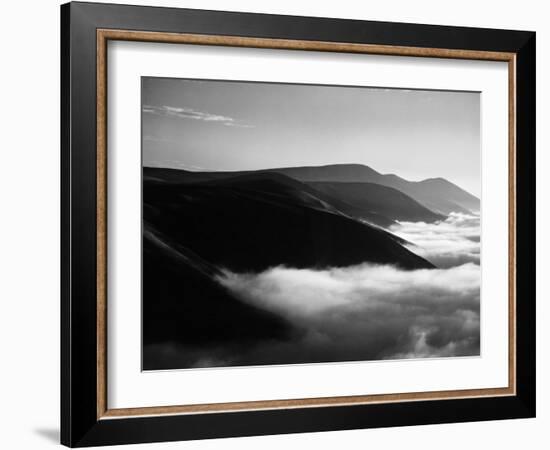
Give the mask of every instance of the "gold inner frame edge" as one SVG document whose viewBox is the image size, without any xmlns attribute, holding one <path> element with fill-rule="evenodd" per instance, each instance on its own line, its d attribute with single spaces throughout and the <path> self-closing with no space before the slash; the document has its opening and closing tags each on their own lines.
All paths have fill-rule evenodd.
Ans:
<svg viewBox="0 0 550 450">
<path fill-rule="evenodd" d="M 357 405 L 366 404 L 506 396 L 516 395 L 516 200 L 515 141 L 516 119 L 516 53 L 453 49 L 398 46 L 334 42 L 257 38 L 234 36 L 169 33 L 108 29 L 98 29 L 96 55 L 97 161 L 97 203 L 96 207 L 97 247 L 97 420 L 101 420 L 137 416 L 149 416 L 247 411 Z M 107 402 L 107 198 L 107 44 L 109 40 L 241 47 L 350 53 L 497 61 L 508 62 L 509 82 L 508 86 L 509 108 L 508 114 L 509 220 L 508 242 L 509 250 L 509 281 L 508 294 L 509 315 L 508 324 L 509 336 L 508 387 L 475 389 L 346 396 L 236 402 L 109 409 Z"/>
</svg>

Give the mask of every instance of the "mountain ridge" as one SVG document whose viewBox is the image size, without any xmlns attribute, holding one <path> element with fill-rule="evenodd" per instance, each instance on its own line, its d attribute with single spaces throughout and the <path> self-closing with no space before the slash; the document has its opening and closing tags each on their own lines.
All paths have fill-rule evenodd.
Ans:
<svg viewBox="0 0 550 450">
<path fill-rule="evenodd" d="M 321 166 L 306 166 L 286 168 L 276 168 L 268 170 L 283 173 L 305 182 L 325 181 L 340 182 L 370 182 L 394 188 L 408 195 L 434 212 L 447 215 L 453 212 L 471 213 L 473 211 L 479 211 L 480 202 L 477 197 L 457 185 L 442 177 L 433 177 L 418 181 L 409 181 L 393 173 L 383 174 L 368 166 L 360 164 L 333 164 Z"/>
<path fill-rule="evenodd" d="M 480 199 L 457 185 L 442 177 L 433 177 L 418 181 L 409 181 L 395 174 L 382 174 L 369 166 L 361 164 L 329 164 L 331 165 L 313 166 L 285 167 L 255 170 L 235 171 L 206 171 L 196 172 L 183 169 L 144 167 L 153 177 L 155 171 L 173 171 L 171 181 L 179 181 L 184 183 L 205 181 L 254 173 L 278 172 L 299 181 L 307 183 L 318 182 L 362 182 L 373 183 L 393 188 L 407 195 L 428 209 L 437 214 L 448 215 L 453 212 L 470 214 L 480 210 Z"/>
<path fill-rule="evenodd" d="M 443 220 L 447 217 L 433 212 L 406 194 L 394 188 L 375 183 L 363 182 L 309 182 L 308 184 L 319 191 L 327 194 L 339 199 L 345 200 L 350 204 L 358 208 L 356 215 L 360 217 L 360 210 L 366 210 L 390 218 L 396 221 L 425 222 L 434 222 Z"/>
<path fill-rule="evenodd" d="M 369 262 L 383 264 L 393 264 L 406 269 L 421 268 L 432 268 L 432 264 L 405 248 L 403 240 L 387 231 L 342 214 L 319 201 L 318 197 L 307 195 L 310 188 L 294 180 L 287 184 L 263 174 L 256 174 L 252 180 L 235 178 L 194 183 L 162 182 L 149 180 L 144 182 L 143 213 L 144 220 L 172 241 L 187 248 L 213 264 L 240 272 L 252 271 L 257 272 L 278 265 L 286 265 L 299 268 L 308 267 L 339 267 Z"/>
<path fill-rule="evenodd" d="M 282 186 L 299 191 L 309 198 L 310 207 L 315 202 L 322 204 L 321 210 L 331 206 L 338 212 L 349 216 L 387 229 L 398 221 L 416 221 L 433 222 L 445 219 L 445 216 L 431 211 L 406 194 L 391 187 L 369 183 L 346 183 L 346 187 L 342 187 L 343 182 L 331 183 L 326 181 L 316 186 L 316 182 L 302 182 L 293 177 L 276 170 L 235 172 L 193 172 L 177 169 L 143 168 L 144 182 L 159 183 L 180 183 L 186 185 L 215 184 L 228 186 L 238 182 L 242 187 L 255 181 L 257 189 L 269 182 L 278 182 Z M 270 187 L 264 187 L 264 191 L 268 191 Z"/>
</svg>

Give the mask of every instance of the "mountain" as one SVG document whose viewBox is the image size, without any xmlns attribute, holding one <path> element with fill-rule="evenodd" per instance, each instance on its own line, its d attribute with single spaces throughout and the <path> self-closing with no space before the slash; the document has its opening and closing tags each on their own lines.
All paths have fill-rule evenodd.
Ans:
<svg viewBox="0 0 550 450">
<path fill-rule="evenodd" d="M 372 182 L 382 184 L 377 180 L 381 179 L 381 174 L 367 166 L 359 164 L 334 164 L 336 165 L 314 166 L 293 167 L 285 168 L 275 168 L 270 170 L 278 172 L 304 182 L 319 182 L 323 181 L 340 182 Z"/>
<path fill-rule="evenodd" d="M 356 208 L 355 216 L 361 217 L 361 211 L 365 211 L 378 214 L 385 217 L 390 217 L 395 220 L 416 222 L 420 221 L 427 222 L 433 222 L 439 220 L 444 220 L 445 216 L 433 212 L 407 195 L 396 189 L 382 185 L 373 183 L 357 182 L 309 182 L 308 184 L 315 189 L 334 198 L 343 200 Z"/>
<path fill-rule="evenodd" d="M 222 273 L 219 269 L 188 249 L 170 241 L 151 226 L 145 224 L 143 236 L 143 342 L 148 344 L 144 347 L 143 370 L 169 369 L 183 367 L 189 367 L 196 355 L 192 351 L 187 352 L 189 360 L 184 361 L 176 360 L 154 349 L 157 344 L 175 343 L 191 348 L 211 351 L 221 345 L 238 345 L 254 343 L 264 340 L 284 340 L 298 333 L 285 319 L 243 302 L 222 286 L 215 278 Z"/>
<path fill-rule="evenodd" d="M 343 196 L 334 195 L 315 188 L 309 184 L 303 183 L 276 172 L 264 172 L 260 171 L 247 173 L 236 177 L 221 178 L 213 179 L 208 183 L 228 186 L 237 183 L 241 186 L 257 190 L 262 189 L 265 194 L 274 193 L 269 190 L 273 187 L 271 183 L 277 183 L 275 191 L 279 195 L 286 194 L 285 202 L 293 203 L 301 203 L 306 204 L 312 208 L 360 219 L 385 228 L 395 223 L 395 220 L 368 208 L 367 202 L 362 206 L 349 201 Z M 393 212 L 388 207 L 388 212 Z M 226 172 L 227 175 L 233 172 Z"/>
<path fill-rule="evenodd" d="M 469 213 L 480 210 L 480 202 L 478 198 L 443 178 L 432 178 L 416 182 L 406 180 L 394 174 L 382 174 L 367 166 L 358 164 L 336 164 L 336 165 L 277 168 L 258 171 L 214 172 L 192 172 L 183 170 L 154 168 L 145 168 L 144 177 L 156 178 L 160 180 L 175 182 L 190 183 L 220 179 L 254 173 L 265 172 L 277 172 L 299 181 L 307 183 L 318 182 L 331 182 L 372 183 L 397 189 L 436 214 L 448 215 L 452 212 Z"/>
<path fill-rule="evenodd" d="M 234 172 L 194 172 L 176 169 L 148 168 L 143 168 L 143 177 L 144 181 L 153 181 L 167 183 L 181 183 L 186 184 L 199 183 L 207 181 L 214 182 L 217 180 L 225 180 L 231 178 L 235 179 L 241 176 L 244 182 L 244 177 L 254 177 L 260 174 L 267 181 L 268 175 L 272 177 L 279 176 L 279 182 L 289 185 L 298 184 L 300 189 L 307 193 L 311 200 L 315 198 L 326 207 L 331 207 L 341 213 L 346 214 L 352 217 L 360 218 L 373 224 L 387 228 L 396 222 L 394 220 L 377 213 L 351 205 L 343 199 L 335 198 L 314 189 L 305 184 L 284 175 L 273 172 L 266 171 Z"/>
<path fill-rule="evenodd" d="M 143 370 L 155 370 L 210 365 L 233 365 L 232 361 L 223 359 L 226 355 L 257 347 L 264 343 L 301 341 L 307 329 L 292 324 L 288 319 L 245 302 L 218 280 L 229 271 L 254 274 L 276 266 L 311 268 L 344 267 L 368 262 L 394 265 L 406 269 L 433 268 L 432 264 L 405 248 L 406 241 L 378 227 L 360 221 L 341 210 L 352 206 L 311 186 L 276 172 L 255 172 L 234 176 L 201 174 L 176 170 L 143 168 L 143 263 L 142 267 L 143 311 Z"/>
<path fill-rule="evenodd" d="M 396 265 L 406 269 L 429 268 L 434 265 L 406 249 L 403 240 L 377 227 L 363 223 L 342 213 L 320 196 L 309 186 L 279 174 L 262 173 L 195 183 L 168 182 L 166 177 L 152 177 L 149 170 L 144 169 L 143 198 L 143 222 L 172 241 L 188 249 L 213 265 L 239 272 L 258 272 L 279 265 L 301 268 L 341 267 L 367 262 Z"/>
<path fill-rule="evenodd" d="M 337 187 L 322 183 L 318 185 L 314 182 L 303 183 L 291 177 L 276 171 L 208 172 L 193 172 L 175 169 L 143 168 L 144 181 L 152 181 L 168 183 L 194 184 L 208 182 L 213 183 L 231 179 L 238 179 L 242 182 L 257 177 L 262 177 L 264 182 L 270 177 L 272 178 L 278 176 L 278 182 L 282 185 L 293 187 L 319 202 L 331 206 L 341 213 L 386 228 L 394 224 L 396 220 L 432 222 L 436 220 L 443 220 L 444 216 L 432 212 L 416 201 L 401 192 L 391 188 L 371 183 L 363 185 L 363 189 L 359 189 L 360 182 L 348 192 L 343 186 Z"/>
<path fill-rule="evenodd" d="M 417 197 L 423 199 L 422 202 L 431 209 L 438 209 L 438 205 L 443 197 L 446 200 L 449 212 L 454 208 L 453 204 L 468 210 L 463 212 L 479 212 L 480 208 L 480 200 L 476 197 L 454 184 L 443 178 L 430 178 L 413 184 L 407 188 Z"/>
<path fill-rule="evenodd" d="M 339 164 L 335 165 L 303 167 L 282 168 L 270 169 L 304 182 L 318 182 L 322 181 L 339 182 L 366 182 L 373 183 L 394 188 L 404 193 L 434 212 L 447 215 L 452 212 L 459 212 L 468 213 L 472 211 L 479 211 L 480 207 L 479 199 L 456 185 L 442 178 L 432 178 L 416 182 L 406 180 L 394 174 L 382 174 L 367 166 L 356 164 Z"/>
</svg>

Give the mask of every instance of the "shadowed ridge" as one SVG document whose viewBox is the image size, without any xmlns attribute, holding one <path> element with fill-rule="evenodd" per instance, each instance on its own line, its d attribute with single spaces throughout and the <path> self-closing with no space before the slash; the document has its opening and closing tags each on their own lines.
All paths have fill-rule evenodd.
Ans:
<svg viewBox="0 0 550 450">
<path fill-rule="evenodd" d="M 144 220 L 173 242 L 187 248 L 213 264 L 239 272 L 248 271 L 257 272 L 279 265 L 299 268 L 312 267 L 341 267 L 368 262 L 394 265 L 407 269 L 434 267 L 429 262 L 411 252 L 402 245 L 403 240 L 381 229 L 361 222 L 341 214 L 322 204 L 311 189 L 301 183 L 272 174 L 257 174 L 252 177 L 191 184 L 144 182 Z"/>
<path fill-rule="evenodd" d="M 213 172 L 194 172 L 176 169 L 143 168 L 144 178 L 151 181 L 177 183 L 194 183 L 234 177 L 254 173 L 277 172 L 302 182 L 366 182 L 378 184 L 396 189 L 412 198 L 434 213 L 447 215 L 453 212 L 469 213 L 480 210 L 480 203 L 479 199 L 458 186 L 443 178 L 431 178 L 421 181 L 408 181 L 394 174 L 382 174 L 367 166 L 359 164 L 336 164 L 334 165 L 278 168 L 255 171 Z"/>
<path fill-rule="evenodd" d="M 434 222 L 443 220 L 447 217 L 433 212 L 409 196 L 396 189 L 374 183 L 358 182 L 309 182 L 311 186 L 319 191 L 330 195 L 334 198 L 346 199 L 349 204 L 354 206 L 359 211 L 363 210 L 389 217 L 398 221 L 421 222 Z"/>
<path fill-rule="evenodd" d="M 382 174 L 367 166 L 356 164 L 334 164 L 336 165 L 270 169 L 292 176 L 304 182 L 321 181 L 344 182 L 370 182 L 394 188 L 408 195 L 426 207 L 434 212 L 447 215 L 453 212 L 469 213 L 473 211 L 479 211 L 480 205 L 479 199 L 453 183 L 443 178 L 431 178 L 420 181 L 409 181 L 394 174 Z"/>
<path fill-rule="evenodd" d="M 194 252 L 170 241 L 147 223 L 144 228 L 143 243 L 143 299 L 143 317 L 147 318 L 143 323 L 143 340 L 149 347 L 144 348 L 146 355 L 143 359 L 143 369 L 148 370 L 178 368 L 190 364 L 179 361 L 172 361 L 154 352 L 154 345 L 162 343 L 169 345 L 174 342 L 181 346 L 201 346 L 205 349 L 222 345 L 237 345 L 275 339 L 284 340 L 298 332 L 283 318 L 242 301 L 219 283 L 216 278 L 223 273 L 219 268 L 200 257 Z"/>
</svg>

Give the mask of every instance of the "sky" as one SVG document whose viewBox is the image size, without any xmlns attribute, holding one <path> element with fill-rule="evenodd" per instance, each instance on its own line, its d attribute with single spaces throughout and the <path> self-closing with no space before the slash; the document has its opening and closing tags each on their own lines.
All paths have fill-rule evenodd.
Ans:
<svg viewBox="0 0 550 450">
<path fill-rule="evenodd" d="M 437 91 L 360 87 L 332 86 L 142 77 L 142 153 L 144 166 L 218 171 L 249 170 L 283 167 L 353 163 L 367 165 L 381 173 L 393 173 L 412 181 L 441 176 L 479 197 L 480 191 L 480 94 L 473 92 Z"/>
</svg>

